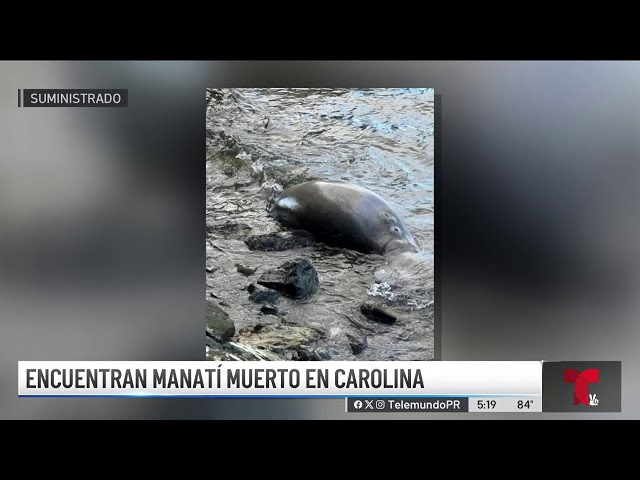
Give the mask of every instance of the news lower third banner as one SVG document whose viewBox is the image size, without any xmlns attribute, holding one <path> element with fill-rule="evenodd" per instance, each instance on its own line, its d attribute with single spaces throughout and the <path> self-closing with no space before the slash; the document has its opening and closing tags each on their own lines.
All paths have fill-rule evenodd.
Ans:
<svg viewBox="0 0 640 480">
<path fill-rule="evenodd" d="M 20 361 L 19 366 L 19 395 L 76 396 L 244 396 L 250 397 L 285 396 L 341 397 L 355 395 L 429 396 L 454 395 L 540 395 L 542 387 L 542 362 L 358 362 L 338 361 L 316 362 L 268 362 L 258 361 L 236 362 L 84 362 L 78 361 L 40 362 Z"/>
<path fill-rule="evenodd" d="M 414 362 L 350 362 L 346 361 L 306 362 L 283 361 L 279 362 L 211 362 L 35 361 L 20 361 L 18 371 L 18 395 L 22 397 L 127 397 L 312 398 L 343 398 L 346 412 L 467 412 L 620 411 L 621 362 L 464 361 Z M 543 386 L 546 398 L 543 404 Z"/>
</svg>

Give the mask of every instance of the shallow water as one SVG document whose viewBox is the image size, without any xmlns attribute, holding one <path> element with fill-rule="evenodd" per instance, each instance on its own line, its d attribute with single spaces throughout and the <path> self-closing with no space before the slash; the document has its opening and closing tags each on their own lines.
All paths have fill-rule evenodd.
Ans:
<svg viewBox="0 0 640 480">
<path fill-rule="evenodd" d="M 346 360 L 431 360 L 433 356 L 433 92 L 429 89 L 224 89 L 207 91 L 207 220 L 207 295 L 212 294 L 235 323 L 240 339 L 257 324 L 267 325 L 287 336 L 287 327 L 316 332 L 307 345 L 319 351 L 323 359 Z M 266 204 L 273 191 L 312 179 L 342 180 L 370 189 L 384 198 L 402 217 L 421 249 L 420 253 L 387 258 L 322 245 L 277 252 L 250 251 L 243 241 L 249 236 L 288 231 L 267 214 Z M 309 300 L 298 301 L 282 298 L 275 305 L 280 311 L 278 316 L 261 314 L 261 305 L 248 300 L 247 285 L 256 282 L 262 272 L 300 256 L 313 261 L 320 278 L 320 288 Z M 364 318 L 358 310 L 363 301 L 392 309 L 397 318 L 395 325 L 383 325 Z M 266 336 L 260 345 L 278 353 L 282 358 L 289 359 L 296 348 L 280 338 L 273 346 Z M 365 337 L 367 347 L 355 355 L 350 344 Z M 246 276 L 238 272 L 236 264 L 258 269 L 254 275 Z M 258 341 L 255 336 L 245 335 L 247 341 Z"/>
</svg>

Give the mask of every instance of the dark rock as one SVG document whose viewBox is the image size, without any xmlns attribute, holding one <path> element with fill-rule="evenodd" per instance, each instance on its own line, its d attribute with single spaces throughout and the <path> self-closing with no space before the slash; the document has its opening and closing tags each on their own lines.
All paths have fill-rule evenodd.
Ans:
<svg viewBox="0 0 640 480">
<path fill-rule="evenodd" d="M 206 331 L 207 335 L 219 342 L 224 342 L 229 340 L 235 333 L 235 326 L 228 314 L 215 303 L 209 300 L 207 302 L 207 310 L 206 314 L 207 320 Z"/>
<path fill-rule="evenodd" d="M 235 264 L 236 267 L 238 272 L 246 276 L 250 276 L 254 274 L 257 270 L 257 268 L 252 268 L 245 266 L 241 264 Z"/>
<path fill-rule="evenodd" d="M 210 296 L 213 298 L 218 298 L 215 294 L 214 292 L 210 292 Z"/>
<path fill-rule="evenodd" d="M 206 267 L 206 272 L 211 273 L 215 271 L 216 269 L 212 266 L 209 264 L 207 264 Z"/>
<path fill-rule="evenodd" d="M 357 337 L 347 334 L 347 337 L 349 341 L 352 352 L 355 355 L 362 353 L 368 345 L 367 338 L 366 336 L 361 337 Z"/>
<path fill-rule="evenodd" d="M 249 325 L 241 328 L 238 332 L 238 342 L 246 338 L 243 337 L 250 336 L 253 334 L 261 332 L 265 328 L 265 324 L 258 323 L 254 325 Z M 260 348 L 264 348 L 264 345 L 260 345 Z"/>
<path fill-rule="evenodd" d="M 320 348 L 316 348 L 315 352 L 318 357 L 322 360 L 331 360 L 332 356 L 331 352 L 327 349 L 319 347 Z"/>
<path fill-rule="evenodd" d="M 304 345 L 297 348 L 293 354 L 291 360 L 296 361 L 325 361 L 331 359 L 331 355 L 326 349 L 320 348 L 316 348 Z"/>
<path fill-rule="evenodd" d="M 277 315 L 278 313 L 278 308 L 271 305 L 263 305 L 261 309 L 262 313 L 272 315 Z"/>
<path fill-rule="evenodd" d="M 249 299 L 255 303 L 275 303 L 281 298 L 281 294 L 275 291 L 266 289 L 262 287 L 256 287 L 255 284 L 251 284 L 247 290 L 250 292 Z"/>
<path fill-rule="evenodd" d="M 395 316 L 376 306 L 368 304 L 361 304 L 360 310 L 363 315 L 371 320 L 381 323 L 386 324 L 393 324 L 397 320 Z"/>
<path fill-rule="evenodd" d="M 302 258 L 297 259 L 287 262 L 276 268 L 263 273 L 257 283 L 263 286 L 280 292 L 293 299 L 302 299 L 307 298 L 317 291 L 319 284 L 319 279 L 317 271 L 313 265 L 309 260 Z"/>
<path fill-rule="evenodd" d="M 216 361 L 224 360 L 235 360 L 229 356 L 227 352 L 225 352 L 225 345 L 228 345 L 228 343 L 221 343 L 217 341 L 208 335 L 206 335 L 206 360 L 218 360 Z"/>
<path fill-rule="evenodd" d="M 246 239 L 245 243 L 250 250 L 271 251 L 282 251 L 291 249 L 308 247 L 314 245 L 315 241 L 312 235 L 305 231 L 300 230 L 296 231 L 283 233 L 273 233 L 262 235 L 251 236 Z"/>
<path fill-rule="evenodd" d="M 301 324 L 301 322 L 296 320 L 289 320 L 281 317 L 280 320 L 281 324 L 291 326 L 300 326 Z M 287 313 L 288 312 L 282 312 L 281 315 L 283 315 Z"/>
<path fill-rule="evenodd" d="M 296 361 L 307 361 L 316 360 L 315 358 L 311 358 L 313 354 L 313 351 L 310 352 L 308 349 L 303 349 L 305 348 L 299 347 L 293 354 L 291 360 Z"/>
<path fill-rule="evenodd" d="M 221 347 L 223 345 L 222 344 L 213 338 L 207 335 L 206 336 L 206 345 L 211 348 L 216 349 Z"/>
</svg>

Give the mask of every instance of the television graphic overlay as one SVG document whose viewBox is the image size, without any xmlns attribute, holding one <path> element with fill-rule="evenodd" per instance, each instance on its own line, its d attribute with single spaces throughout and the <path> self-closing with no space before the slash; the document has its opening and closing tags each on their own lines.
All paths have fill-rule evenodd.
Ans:
<svg viewBox="0 0 640 480">
<path fill-rule="evenodd" d="M 601 362 L 543 362 L 543 410 L 553 412 L 621 412 L 621 362 L 605 361 Z"/>
<path fill-rule="evenodd" d="M 268 362 L 263 361 L 137 362 L 19 362 L 18 393 L 21 397 L 165 397 L 250 398 L 307 398 L 338 399 L 344 402 L 344 413 L 409 413 L 413 412 L 454 413 L 488 413 L 503 412 L 526 413 L 542 411 L 542 361 L 514 362 L 444 362 L 422 361 L 359 362 L 343 361 L 309 362 L 290 361 Z"/>
<path fill-rule="evenodd" d="M 599 370 L 594 368 L 582 371 L 582 372 L 575 369 L 564 369 L 564 380 L 565 382 L 574 384 L 574 405 L 581 403 L 585 405 L 597 406 L 599 402 L 594 394 L 588 394 L 589 389 L 588 386 L 591 383 L 597 383 L 599 378 Z"/>
<path fill-rule="evenodd" d="M 274 88 L 270 89 L 206 89 L 206 359 L 218 361 L 237 360 L 396 360 L 425 361 L 434 360 L 434 90 L 429 88 L 325 89 Z"/>
</svg>

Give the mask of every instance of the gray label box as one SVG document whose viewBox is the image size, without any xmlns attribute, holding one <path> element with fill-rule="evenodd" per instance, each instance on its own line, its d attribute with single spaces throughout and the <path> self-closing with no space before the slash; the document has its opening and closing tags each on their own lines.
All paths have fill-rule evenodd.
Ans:
<svg viewBox="0 0 640 480">
<path fill-rule="evenodd" d="M 128 107 L 128 89 L 25 89 L 18 92 L 18 106 L 29 107 Z"/>
<path fill-rule="evenodd" d="M 621 412 L 621 362 L 617 361 L 588 362 L 576 361 L 566 362 L 543 362 L 543 412 Z"/>
<path fill-rule="evenodd" d="M 436 412 L 468 412 L 468 397 L 426 397 L 410 398 L 406 397 L 362 398 L 352 398 L 350 397 L 346 399 L 346 412 L 351 413 L 370 413 L 383 412 L 387 413 L 418 412 L 427 412 L 431 413 Z"/>
</svg>

